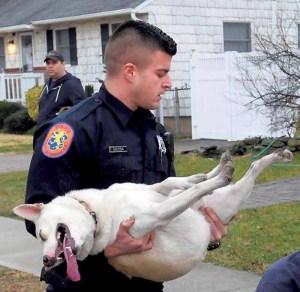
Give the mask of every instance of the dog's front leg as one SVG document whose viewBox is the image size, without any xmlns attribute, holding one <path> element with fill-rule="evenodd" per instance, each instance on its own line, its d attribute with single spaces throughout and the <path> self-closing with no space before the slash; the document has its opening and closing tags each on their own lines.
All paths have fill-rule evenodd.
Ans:
<svg viewBox="0 0 300 292">
<path fill-rule="evenodd" d="M 232 157 L 229 151 L 225 151 L 221 156 L 219 164 L 211 171 L 206 174 L 200 173 L 193 175 L 185 177 L 170 177 L 159 183 L 154 184 L 149 186 L 149 188 L 161 194 L 168 196 L 172 196 L 177 195 L 183 191 L 188 189 L 194 185 L 216 176 L 221 173 L 225 165 L 229 162 L 233 162 Z"/>
</svg>

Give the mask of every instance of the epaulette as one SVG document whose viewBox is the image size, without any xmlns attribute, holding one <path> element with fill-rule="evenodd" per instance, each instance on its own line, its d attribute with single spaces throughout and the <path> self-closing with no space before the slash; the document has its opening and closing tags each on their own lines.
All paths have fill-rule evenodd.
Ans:
<svg viewBox="0 0 300 292">
<path fill-rule="evenodd" d="M 66 117 L 71 117 L 76 111 L 76 120 L 82 120 L 103 103 L 103 102 L 99 96 L 98 93 L 97 93 L 92 96 L 84 100 L 78 104 L 77 104 L 70 109 L 64 113 L 61 114 L 61 117 L 65 118 Z M 65 113 L 65 117 L 63 116 Z"/>
</svg>

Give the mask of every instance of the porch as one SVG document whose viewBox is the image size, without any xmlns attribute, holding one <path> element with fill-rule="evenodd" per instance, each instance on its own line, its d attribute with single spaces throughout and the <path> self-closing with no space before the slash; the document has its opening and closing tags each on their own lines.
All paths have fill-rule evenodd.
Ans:
<svg viewBox="0 0 300 292">
<path fill-rule="evenodd" d="M 44 73 L 35 73 L 29 72 L 31 73 L 14 73 L 12 74 L 0 73 L 0 101 L 19 102 L 25 105 L 26 102 L 26 98 L 25 94 L 27 90 L 31 88 L 39 85 L 43 85 L 45 81 Z"/>
</svg>

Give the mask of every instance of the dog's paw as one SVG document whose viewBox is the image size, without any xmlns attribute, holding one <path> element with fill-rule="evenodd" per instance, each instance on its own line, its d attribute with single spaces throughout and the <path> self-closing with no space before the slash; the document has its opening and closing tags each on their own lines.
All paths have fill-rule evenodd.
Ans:
<svg viewBox="0 0 300 292">
<path fill-rule="evenodd" d="M 232 161 L 228 161 L 224 167 L 222 172 L 221 174 L 226 180 L 228 184 L 232 181 L 234 170 L 234 165 Z"/>
<path fill-rule="evenodd" d="M 227 163 L 228 162 L 232 162 L 233 164 L 233 161 L 231 153 L 229 151 L 225 151 L 227 152 L 222 153 L 220 160 L 220 164 L 225 166 Z"/>
<path fill-rule="evenodd" d="M 275 152 L 275 154 L 279 156 L 280 160 L 284 162 L 288 162 L 292 161 L 293 157 L 293 153 L 290 150 L 286 149 L 280 149 Z"/>
</svg>

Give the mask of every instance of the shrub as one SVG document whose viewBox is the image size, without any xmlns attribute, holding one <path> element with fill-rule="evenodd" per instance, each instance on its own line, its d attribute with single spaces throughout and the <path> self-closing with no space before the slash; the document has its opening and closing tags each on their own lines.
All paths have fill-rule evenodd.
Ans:
<svg viewBox="0 0 300 292">
<path fill-rule="evenodd" d="M 36 122 L 38 118 L 39 108 L 39 98 L 41 94 L 42 90 L 44 86 L 36 86 L 32 88 L 27 90 L 25 93 L 26 99 L 26 105 L 28 109 L 28 113 L 32 120 Z"/>
<path fill-rule="evenodd" d="M 94 86 L 90 84 L 89 84 L 85 86 L 85 93 L 87 97 L 89 97 L 93 95 L 94 93 Z"/>
<path fill-rule="evenodd" d="M 3 128 L 3 124 L 4 120 L 8 117 L 13 113 L 21 109 L 22 107 L 21 103 L 13 102 L 1 101 L 0 104 L 0 129 Z"/>
<path fill-rule="evenodd" d="M 19 110 L 15 112 L 5 119 L 3 123 L 3 131 L 7 133 L 14 134 L 22 134 L 26 133 L 29 129 L 33 128 L 36 124 L 36 122 L 32 120 L 28 113 L 27 108 L 24 107 Z"/>
</svg>

